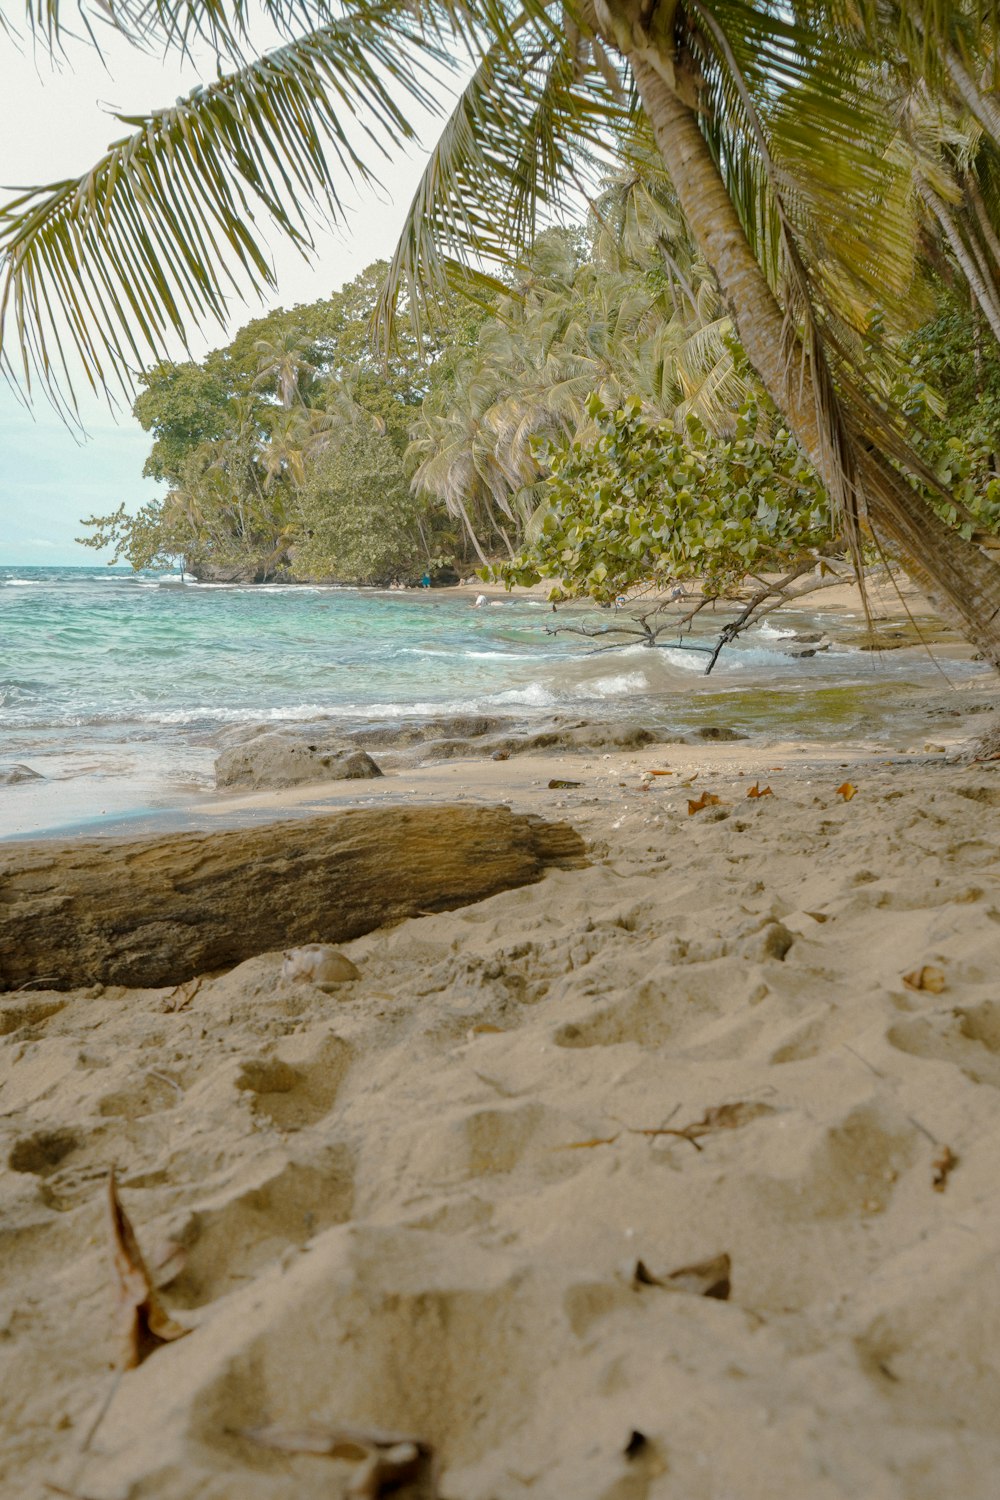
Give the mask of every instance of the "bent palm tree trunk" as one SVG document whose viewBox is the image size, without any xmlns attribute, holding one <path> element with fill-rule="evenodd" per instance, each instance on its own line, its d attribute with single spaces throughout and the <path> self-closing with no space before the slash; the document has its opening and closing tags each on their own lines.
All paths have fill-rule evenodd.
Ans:
<svg viewBox="0 0 1000 1500">
<path fill-rule="evenodd" d="M 651 45 L 630 45 L 619 26 L 614 41 L 630 64 L 648 119 L 693 236 L 718 279 L 749 360 L 819 474 L 824 472 L 824 449 L 812 379 L 806 362 L 788 357 L 784 315 L 754 255 L 693 110 L 672 89 L 657 66 Z M 956 627 L 1000 670 L 1000 567 L 979 548 L 942 520 L 857 431 L 850 431 L 872 527 L 895 543 L 906 566 L 942 615 Z"/>
</svg>

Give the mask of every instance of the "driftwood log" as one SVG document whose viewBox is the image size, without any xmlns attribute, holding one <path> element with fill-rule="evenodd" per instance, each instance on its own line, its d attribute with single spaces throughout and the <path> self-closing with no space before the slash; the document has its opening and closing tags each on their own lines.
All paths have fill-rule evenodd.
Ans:
<svg viewBox="0 0 1000 1500">
<path fill-rule="evenodd" d="M 167 986 L 262 953 L 306 942 L 343 942 L 401 918 L 458 907 L 538 880 L 548 868 L 584 864 L 582 839 L 571 827 L 496 807 L 436 806 L 412 809 L 349 810 L 334 815 L 220 832 L 0 845 L 0 991 L 33 983 L 59 989 L 97 982 L 143 987 Z"/>
</svg>

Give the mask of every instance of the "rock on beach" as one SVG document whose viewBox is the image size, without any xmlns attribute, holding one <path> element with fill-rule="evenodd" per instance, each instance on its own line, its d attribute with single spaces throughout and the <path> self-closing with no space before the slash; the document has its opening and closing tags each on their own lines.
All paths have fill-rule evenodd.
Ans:
<svg viewBox="0 0 1000 1500">
<path fill-rule="evenodd" d="M 223 750 L 214 763 L 217 787 L 241 787 L 249 789 L 286 787 L 304 782 L 351 779 L 378 778 L 383 772 L 365 750 L 346 742 L 339 734 L 314 730 L 305 732 L 284 729 L 265 732 Z"/>
</svg>

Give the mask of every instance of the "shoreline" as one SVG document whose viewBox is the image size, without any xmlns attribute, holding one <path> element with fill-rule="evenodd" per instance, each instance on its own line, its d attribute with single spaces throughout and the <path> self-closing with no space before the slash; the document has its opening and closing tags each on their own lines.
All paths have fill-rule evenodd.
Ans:
<svg viewBox="0 0 1000 1500">
<path fill-rule="evenodd" d="M 1 836 L 1 844 L 97 837 L 124 838 L 253 826 L 331 813 L 349 808 L 467 802 L 482 805 L 505 804 L 520 812 L 576 816 L 592 805 L 632 812 L 638 807 L 672 801 L 668 794 L 698 778 L 700 784 L 733 792 L 739 782 L 765 776 L 820 774 L 832 770 L 933 768 L 961 773 L 969 766 L 949 763 L 949 751 L 894 754 L 877 745 L 780 741 L 763 744 L 747 740 L 716 745 L 667 742 L 634 750 L 600 751 L 530 752 L 499 765 L 472 757 L 390 769 L 377 781 L 310 782 L 291 787 L 203 795 L 169 808 L 143 808 L 113 816 L 100 815 L 30 833 Z M 644 776 L 666 769 L 673 780 L 658 777 L 652 785 L 644 785 Z M 576 783 L 571 788 L 549 788 L 552 780 Z M 956 753 L 962 741 L 953 737 L 950 752 Z"/>
<path fill-rule="evenodd" d="M 996 987 L 1000 886 L 1000 762 L 969 764 L 962 751 L 999 719 L 1000 681 L 977 674 L 962 684 L 889 693 L 878 733 L 816 734 L 819 701 L 803 675 L 801 733 L 738 738 L 720 710 L 699 737 L 611 747 L 591 721 L 594 743 L 491 757 L 489 734 L 435 760 L 435 740 L 371 745 L 384 776 L 260 791 L 193 794 L 186 803 L 4 841 L 37 845 L 268 824 L 281 857 L 281 825 L 349 808 L 495 805 L 570 825 L 585 839 L 588 862 L 464 907 L 409 918 L 338 945 L 350 963 L 345 980 L 322 990 L 274 950 L 172 987 L 47 989 L 45 974 L 0 998 L 0 1490 L 31 1500 L 59 1491 L 104 1500 L 139 1492 L 150 1500 L 329 1500 L 358 1478 L 355 1463 L 315 1453 L 316 1430 L 394 1431 L 435 1449 L 441 1483 L 399 1489 L 400 1500 L 524 1500 L 528 1493 L 588 1500 L 831 1499 L 832 1492 L 908 1500 L 992 1500 L 1000 1452 L 995 1165 L 1000 1133 L 1000 1006 Z M 106 1207 L 109 1169 L 180 1337 L 122 1375 Z"/>
<path fill-rule="evenodd" d="M 779 764 L 794 769 L 829 766 L 945 766 L 992 723 L 1000 707 L 1000 679 L 982 676 L 943 689 L 911 688 L 890 701 L 876 733 L 836 732 L 839 720 L 831 720 L 822 738 L 809 733 L 808 712 L 801 714 L 801 734 L 734 730 L 728 721 L 741 719 L 714 698 L 708 724 L 682 735 L 655 729 L 656 742 L 623 750 L 601 741 L 648 722 L 642 716 L 576 719 L 568 715 L 536 719 L 494 719 L 508 728 L 482 740 L 448 741 L 448 717 L 441 721 L 448 754 L 437 757 L 434 741 L 384 749 L 359 735 L 383 773 L 376 779 L 319 781 L 261 790 L 179 786 L 171 793 L 161 788 L 148 801 L 66 817 L 43 826 L 10 827 L 0 834 L 0 844 L 108 836 L 122 837 L 254 825 L 286 817 L 302 817 L 349 807 L 420 803 L 436 800 L 504 801 L 516 809 L 543 813 L 553 806 L 569 808 L 594 795 L 603 802 L 630 795 L 645 772 L 666 767 L 680 780 L 694 774 L 727 778 L 757 775 Z M 536 732 L 559 726 L 559 736 L 572 739 L 576 725 L 591 744 L 546 750 L 517 748 L 493 760 L 492 743 L 527 743 Z M 55 782 L 43 781 L 22 787 L 43 806 Z M 66 791 L 97 803 L 92 787 L 76 778 L 66 783 Z M 811 692 L 822 694 L 827 684 L 801 682 L 798 699 L 807 711 Z M 550 779 L 582 783 L 562 793 L 549 790 Z M 326 732 L 335 731 L 336 721 L 317 721 Z M 413 725 L 437 722 L 418 718 Z M 857 707 L 847 717 L 858 719 Z"/>
</svg>

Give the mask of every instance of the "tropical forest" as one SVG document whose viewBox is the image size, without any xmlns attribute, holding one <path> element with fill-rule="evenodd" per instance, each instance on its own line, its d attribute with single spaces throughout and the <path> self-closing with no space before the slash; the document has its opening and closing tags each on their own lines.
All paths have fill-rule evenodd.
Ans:
<svg viewBox="0 0 1000 1500">
<path fill-rule="evenodd" d="M 262 11 L 281 44 L 255 57 L 247 11 L 206 0 L 122 0 L 104 21 L 140 45 L 214 48 L 220 76 L 161 112 L 121 118 L 129 130 L 83 178 L 29 190 L 7 202 L 0 225 L 4 366 L 72 410 L 75 381 L 124 389 L 153 440 L 146 470 L 166 486 L 158 501 L 87 519 L 89 540 L 140 566 L 172 556 L 199 575 L 384 582 L 457 577 L 472 568 L 606 597 L 632 586 L 703 576 L 710 587 L 833 550 L 863 577 L 866 560 L 895 558 L 989 660 L 1000 659 L 1000 574 L 995 539 L 1000 140 L 992 18 L 975 7 L 831 3 L 785 7 L 729 0 L 653 5 L 368 4 L 267 0 Z M 193 324 L 229 321 L 229 285 L 267 285 L 271 278 L 257 213 L 309 253 L 314 214 L 341 221 L 345 182 L 377 180 L 377 161 L 415 137 L 412 110 L 440 112 L 451 102 L 392 255 L 320 303 L 264 315 L 202 361 L 176 361 L 176 343 Z M 36 40 L 58 51 L 72 31 L 53 3 L 28 14 Z"/>
</svg>

